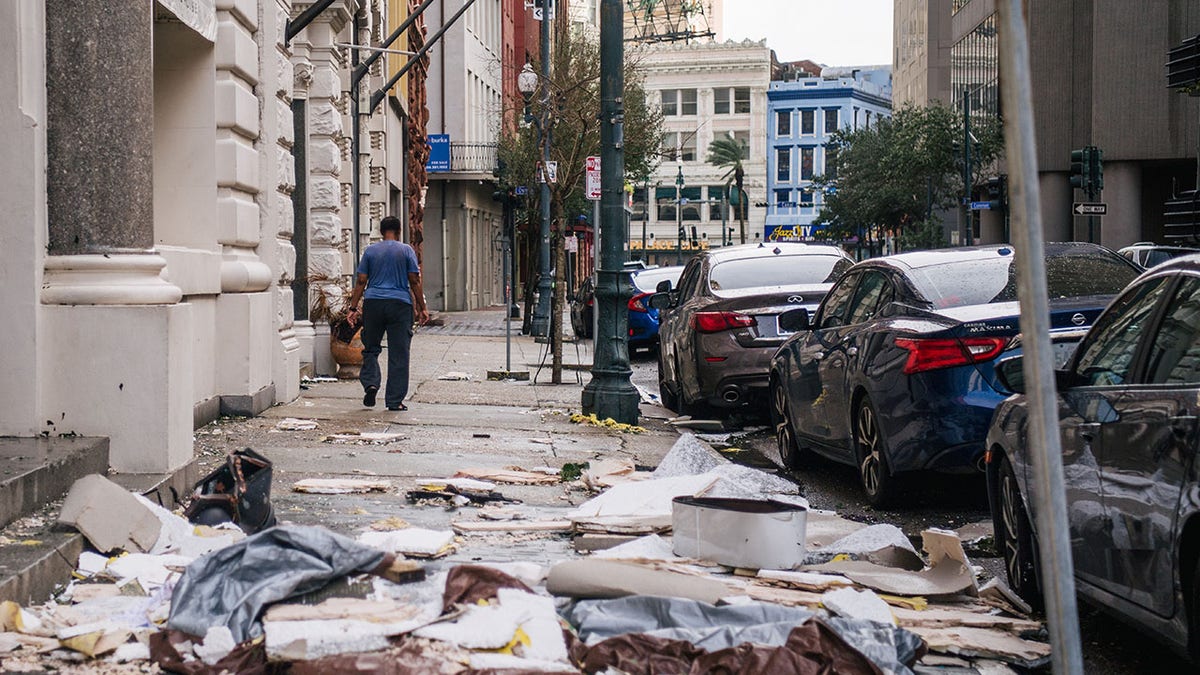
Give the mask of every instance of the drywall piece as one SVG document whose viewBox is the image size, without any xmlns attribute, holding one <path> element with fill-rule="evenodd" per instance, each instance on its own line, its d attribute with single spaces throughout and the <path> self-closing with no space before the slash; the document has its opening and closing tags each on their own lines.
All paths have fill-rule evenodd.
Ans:
<svg viewBox="0 0 1200 675">
<path fill-rule="evenodd" d="M 708 474 L 655 479 L 617 485 L 594 498 L 583 503 L 567 516 L 573 523 L 593 531 L 603 531 L 610 529 L 621 532 L 638 531 L 649 532 L 665 530 L 671 526 L 672 512 L 672 500 L 678 496 L 691 496 L 702 492 L 713 485 L 718 476 Z"/>
<path fill-rule="evenodd" d="M 673 551 L 671 543 L 656 534 L 652 534 L 635 539 L 604 550 L 597 551 L 592 557 L 597 559 L 639 561 L 662 561 L 677 562 L 681 560 Z"/>
<path fill-rule="evenodd" d="M 871 590 L 858 590 L 846 587 L 830 591 L 823 594 L 821 599 L 824 607 L 838 616 L 855 619 L 862 619 L 894 625 L 896 622 L 888 605 Z"/>
<path fill-rule="evenodd" d="M 391 487 L 391 482 L 384 480 L 352 479 L 314 479 L 301 480 L 293 484 L 292 489 L 298 492 L 317 494 L 339 494 L 362 493 L 374 491 L 388 491 Z"/>
<path fill-rule="evenodd" d="M 135 498 L 133 494 L 99 474 L 92 474 L 79 479 L 72 486 L 64 502 L 59 515 L 59 522 L 78 529 L 98 551 L 105 552 L 117 550 L 144 552 L 150 551 L 158 540 L 162 526 L 157 516 Z"/>
<path fill-rule="evenodd" d="M 864 561 L 839 561 L 806 568 L 806 571 L 841 574 L 857 584 L 886 594 L 927 597 L 956 595 L 968 592 L 975 586 L 974 576 L 970 569 L 955 561 L 944 562 L 934 567 L 917 572 L 893 567 L 887 567 Z"/>
<path fill-rule="evenodd" d="M 393 531 L 369 531 L 361 533 L 357 539 L 361 543 L 390 552 L 408 556 L 435 557 L 449 553 L 454 544 L 454 532 L 450 530 L 435 530 L 411 527 Z"/>
<path fill-rule="evenodd" d="M 952 654 L 971 658 L 980 657 L 995 659 L 1029 668 L 1037 668 L 1048 662 L 1050 657 L 1050 644 L 1023 639 L 1008 632 L 991 629 L 968 627 L 944 628 L 928 628 L 919 626 L 908 629 L 925 640 L 931 651 Z"/>
<path fill-rule="evenodd" d="M 806 507 L 776 502 L 745 499 L 698 497 L 678 497 L 673 500 L 673 549 L 678 556 L 708 560 L 726 566 L 756 569 L 789 569 L 801 563 L 804 558 Z"/>
<path fill-rule="evenodd" d="M 453 530 L 461 534 L 482 533 L 513 533 L 536 532 L 570 532 L 573 528 L 571 521 L 563 520 L 537 521 L 515 520 L 513 521 L 457 521 L 452 523 Z"/>
<path fill-rule="evenodd" d="M 514 469 L 467 468 L 457 471 L 452 478 L 465 478 L 509 484 L 526 485 L 540 485 L 555 484 L 560 482 L 558 475 Z"/>
<path fill-rule="evenodd" d="M 761 569 L 755 576 L 759 579 L 779 584 L 789 588 L 795 588 L 803 590 L 821 592 L 841 587 L 854 585 L 845 576 L 798 571 Z"/>
<path fill-rule="evenodd" d="M 546 590 L 555 595 L 580 598 L 614 598 L 632 595 L 650 595 L 691 599 L 714 604 L 721 598 L 732 594 L 729 587 L 725 584 L 710 578 L 652 569 L 644 566 L 617 561 L 587 559 L 563 561 L 552 567 L 546 580 Z"/>
</svg>

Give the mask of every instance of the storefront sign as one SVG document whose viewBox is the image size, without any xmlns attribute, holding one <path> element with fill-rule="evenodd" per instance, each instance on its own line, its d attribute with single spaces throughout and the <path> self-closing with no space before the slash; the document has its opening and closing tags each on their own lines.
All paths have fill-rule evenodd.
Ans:
<svg viewBox="0 0 1200 675">
<path fill-rule="evenodd" d="M 765 230 L 765 241 L 810 241 L 816 238 L 816 233 L 823 229 L 823 226 L 815 225 L 785 225 L 767 226 Z"/>
</svg>

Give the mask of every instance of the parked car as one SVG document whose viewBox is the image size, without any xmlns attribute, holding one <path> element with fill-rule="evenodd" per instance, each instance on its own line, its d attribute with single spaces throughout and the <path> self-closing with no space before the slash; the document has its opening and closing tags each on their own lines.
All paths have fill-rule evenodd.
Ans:
<svg viewBox="0 0 1200 675">
<path fill-rule="evenodd" d="M 814 318 L 801 311 L 781 317 L 782 329 L 798 332 L 780 347 L 771 364 L 772 415 L 781 456 L 789 465 L 800 466 L 809 451 L 855 466 L 869 502 L 880 505 L 893 496 L 904 472 L 922 470 L 965 472 L 981 470 L 985 436 L 995 407 L 1010 393 L 997 382 L 992 363 L 999 355 L 1020 353 L 1014 253 L 1010 246 L 982 246 L 901 254 L 859 262 L 829 291 Z M 1097 244 L 1059 243 L 1045 246 L 1053 338 L 1059 362 L 1066 362 L 1079 339 L 1112 298 L 1139 274 L 1134 264 Z"/>
<path fill-rule="evenodd" d="M 1082 341 L 1072 361 L 1056 375 L 1059 424 L 1071 546 L 1078 593 L 1102 607 L 1196 658 L 1200 658 L 1200 481 L 1196 460 L 1199 442 L 1197 419 L 1200 412 L 1200 254 L 1170 261 L 1143 274 L 1109 306 Z M 999 364 L 1000 379 L 1016 393 L 997 408 L 987 439 L 987 474 L 997 547 L 1002 552 L 1010 584 L 1021 596 L 1035 603 L 1041 598 L 1037 548 L 1039 537 L 1031 491 L 1037 482 L 1026 435 L 1027 406 L 1020 357 Z"/>
<path fill-rule="evenodd" d="M 659 311 L 649 305 L 649 300 L 659 282 L 666 280 L 676 283 L 682 271 L 683 266 L 659 267 L 643 267 L 632 268 L 631 277 L 633 295 L 628 302 L 628 347 L 630 351 L 638 349 L 653 349 L 658 346 Z M 572 328 L 576 336 L 591 338 L 593 329 L 594 285 L 589 277 L 580 287 L 571 303 Z"/>
<path fill-rule="evenodd" d="M 1174 258 L 1186 255 L 1200 253 L 1200 249 L 1186 247 L 1158 245 L 1152 242 L 1138 242 L 1138 243 L 1119 249 L 1117 253 L 1132 261 L 1144 269 L 1148 269 Z"/>
<path fill-rule="evenodd" d="M 693 258 L 684 269 L 677 286 L 662 282 L 651 303 L 662 310 L 658 367 L 660 393 L 664 405 L 683 414 L 700 410 L 726 411 L 766 397 L 770 357 L 789 334 L 781 330 L 776 319 L 784 311 L 797 308 L 814 309 L 831 286 L 854 262 L 837 246 L 792 243 L 728 246 L 705 252 Z"/>
</svg>

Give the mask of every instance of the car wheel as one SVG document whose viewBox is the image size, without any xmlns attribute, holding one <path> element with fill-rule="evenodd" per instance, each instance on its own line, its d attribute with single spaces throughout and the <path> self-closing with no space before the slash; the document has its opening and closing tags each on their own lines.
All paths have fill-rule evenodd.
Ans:
<svg viewBox="0 0 1200 675">
<path fill-rule="evenodd" d="M 887 454 L 886 441 L 881 432 L 875 410 L 867 398 L 863 398 L 855 412 L 854 441 L 860 482 L 869 503 L 877 507 L 887 504 L 894 496 L 897 489 L 895 477 L 891 475 Z"/>
<path fill-rule="evenodd" d="M 660 401 L 662 406 L 678 413 L 679 411 L 679 402 L 678 398 L 673 392 L 671 385 L 665 380 L 665 370 L 663 362 L 663 356 L 661 348 L 658 355 L 658 377 Z"/>
<path fill-rule="evenodd" d="M 780 459 L 787 468 L 800 468 L 806 455 L 798 446 L 794 428 L 787 405 L 786 389 L 778 378 L 772 378 L 770 390 L 771 402 L 771 417 L 775 432 Z"/>
<path fill-rule="evenodd" d="M 996 544 L 1003 558 L 1008 581 L 1013 590 L 1033 607 L 1038 608 L 1041 604 L 1041 595 L 1038 587 L 1033 536 L 1028 517 L 1020 493 L 1020 487 L 1008 457 L 1002 457 L 998 471 L 997 502 L 998 507 L 994 525 Z"/>
</svg>

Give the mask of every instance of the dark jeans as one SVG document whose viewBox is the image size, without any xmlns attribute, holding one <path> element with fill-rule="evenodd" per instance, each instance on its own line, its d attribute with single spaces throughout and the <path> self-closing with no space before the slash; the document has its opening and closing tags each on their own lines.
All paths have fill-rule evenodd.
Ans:
<svg viewBox="0 0 1200 675">
<path fill-rule="evenodd" d="M 381 349 L 381 340 L 386 331 L 388 343 L 388 377 L 385 392 L 385 404 L 390 407 L 397 407 L 402 404 L 408 392 L 410 352 L 410 346 L 413 333 L 413 305 L 397 300 L 369 299 L 364 301 L 362 316 L 363 324 L 361 339 L 364 345 L 360 381 L 364 388 L 380 386 L 381 376 L 378 360 Z"/>
</svg>

